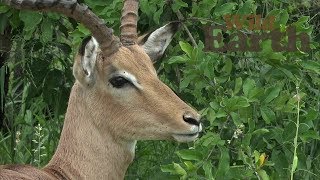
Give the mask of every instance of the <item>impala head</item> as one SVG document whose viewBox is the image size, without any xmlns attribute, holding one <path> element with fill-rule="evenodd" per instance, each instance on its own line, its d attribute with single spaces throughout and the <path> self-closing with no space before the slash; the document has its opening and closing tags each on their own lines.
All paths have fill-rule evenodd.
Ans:
<svg viewBox="0 0 320 180">
<path fill-rule="evenodd" d="M 83 104 L 78 104 L 92 117 L 87 121 L 92 121 L 101 132 L 105 131 L 110 133 L 115 137 L 130 140 L 174 139 L 178 141 L 191 141 L 195 139 L 201 129 L 199 114 L 192 108 L 180 99 L 170 88 L 160 81 L 153 66 L 153 62 L 157 60 L 163 53 L 167 47 L 179 25 L 177 22 L 168 24 L 158 29 L 146 37 L 139 43 L 137 39 L 137 22 L 138 0 L 125 0 L 121 20 L 121 31 L 120 40 L 112 34 L 112 30 L 106 27 L 103 22 L 88 9 L 74 1 L 62 0 L 58 1 L 61 5 L 54 9 L 50 5 L 51 1 L 39 3 L 36 7 L 28 7 L 31 9 L 56 11 L 62 13 L 79 21 L 85 25 L 92 33 L 93 37 L 85 38 L 76 57 L 73 69 L 78 89 L 76 96 L 82 99 Z M 28 3 L 21 3 L 19 7 L 27 8 Z"/>
</svg>

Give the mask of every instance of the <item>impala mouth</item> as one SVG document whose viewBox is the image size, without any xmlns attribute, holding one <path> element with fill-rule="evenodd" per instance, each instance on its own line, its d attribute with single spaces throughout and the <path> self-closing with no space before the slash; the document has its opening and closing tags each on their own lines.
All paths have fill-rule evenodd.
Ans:
<svg viewBox="0 0 320 180">
<path fill-rule="evenodd" d="M 197 132 L 198 133 L 188 134 L 173 134 L 173 137 L 176 141 L 181 142 L 188 142 L 196 140 L 197 136 L 198 138 L 199 133 Z"/>
<path fill-rule="evenodd" d="M 179 142 L 188 142 L 196 140 L 196 139 L 199 135 L 199 134 L 202 130 L 202 126 L 200 123 L 200 126 L 193 126 L 192 128 L 192 132 L 190 133 L 177 133 L 172 135 L 175 140 Z"/>
</svg>

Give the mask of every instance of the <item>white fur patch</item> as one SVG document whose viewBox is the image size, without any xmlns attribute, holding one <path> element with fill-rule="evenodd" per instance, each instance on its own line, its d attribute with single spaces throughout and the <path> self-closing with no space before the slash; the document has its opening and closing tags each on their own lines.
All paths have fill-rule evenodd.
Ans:
<svg viewBox="0 0 320 180">
<path fill-rule="evenodd" d="M 193 125 L 190 129 L 191 133 L 201 132 L 202 130 L 202 125 L 201 122 L 199 126 Z"/>
<path fill-rule="evenodd" d="M 96 58 L 98 53 L 99 45 L 95 38 L 92 37 L 90 41 L 86 44 L 85 48 L 85 52 L 83 57 L 82 58 L 82 66 L 86 73 L 87 73 L 87 77 L 90 78 L 92 75 L 96 62 Z"/>
<path fill-rule="evenodd" d="M 193 125 L 191 126 L 190 131 L 190 132 L 185 133 L 181 133 L 173 134 L 173 137 L 176 141 L 181 142 L 188 142 L 196 140 L 196 139 L 199 135 L 199 132 L 203 131 L 202 130 L 202 124 L 198 125 L 200 126 Z"/>
<path fill-rule="evenodd" d="M 144 88 L 140 85 L 135 76 L 130 73 L 126 72 L 128 71 L 121 70 L 119 71 L 118 71 L 114 74 L 119 75 L 125 78 L 129 81 L 136 87 L 141 90 Z"/>
<path fill-rule="evenodd" d="M 127 144 L 129 145 L 127 147 L 128 149 L 131 153 L 133 156 L 135 154 L 135 150 L 137 141 L 135 140 L 133 141 Z"/>
<path fill-rule="evenodd" d="M 188 135 L 173 135 L 173 137 L 176 141 L 181 142 L 190 142 L 196 140 L 196 139 L 199 135 L 200 134 L 196 134 L 192 136 Z"/>
<path fill-rule="evenodd" d="M 146 42 L 141 46 L 143 47 L 145 51 L 153 61 L 157 59 L 158 57 L 162 56 L 165 50 L 171 41 L 173 36 L 173 32 L 172 32 L 170 24 L 168 24 L 164 26 L 151 33 Z"/>
</svg>

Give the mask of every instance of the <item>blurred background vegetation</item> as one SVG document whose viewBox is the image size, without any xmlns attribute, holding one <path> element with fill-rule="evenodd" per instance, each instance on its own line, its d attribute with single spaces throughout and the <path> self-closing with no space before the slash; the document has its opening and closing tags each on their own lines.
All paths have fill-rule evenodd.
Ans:
<svg viewBox="0 0 320 180">
<path fill-rule="evenodd" d="M 134 162 L 127 171 L 126 179 L 294 179 L 320 179 L 320 138 L 319 134 L 320 122 L 320 45 L 320 1 L 278 0 L 230 0 L 226 1 L 218 0 L 140 0 L 139 32 L 143 33 L 161 26 L 170 21 L 183 20 L 184 26 L 178 31 L 161 62 L 156 65 L 160 78 L 174 90 L 180 97 L 199 110 L 203 116 L 204 131 L 202 137 L 193 143 L 186 144 L 164 141 L 144 141 L 138 143 Z M 59 139 L 70 90 L 73 83 L 72 68 L 73 59 L 81 39 L 89 34 L 88 30 L 73 20 L 53 13 L 42 13 L 14 10 L 0 4 L 0 93 L 0 164 L 15 163 L 26 163 L 41 167 L 49 161 L 55 150 Z M 298 33 L 307 33 L 310 37 L 310 52 L 273 52 L 270 40 L 261 41 L 262 52 L 211 52 L 208 33 L 218 33 L 220 30 L 206 31 L 210 26 L 225 25 L 224 14 L 260 14 L 264 17 L 272 15 L 276 17 L 275 26 L 283 31 L 290 25 L 296 27 Z M 82 0 L 108 24 L 118 34 L 122 0 Z M 241 30 L 249 37 L 253 32 L 245 29 Z M 281 41 L 286 46 L 287 38 L 283 37 Z M 225 37 L 233 32 L 224 32 Z"/>
</svg>

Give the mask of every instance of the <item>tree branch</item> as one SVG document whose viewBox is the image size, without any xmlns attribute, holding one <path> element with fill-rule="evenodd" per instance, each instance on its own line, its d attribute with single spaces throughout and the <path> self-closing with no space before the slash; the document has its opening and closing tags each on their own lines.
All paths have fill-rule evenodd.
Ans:
<svg viewBox="0 0 320 180">
<path fill-rule="evenodd" d="M 176 14 L 177 14 L 178 19 L 182 22 L 182 25 L 184 29 L 187 33 L 194 47 L 197 47 L 197 44 L 195 40 L 190 32 L 188 28 L 184 23 L 183 21 L 185 20 L 185 19 L 180 11 L 178 10 Z"/>
</svg>

